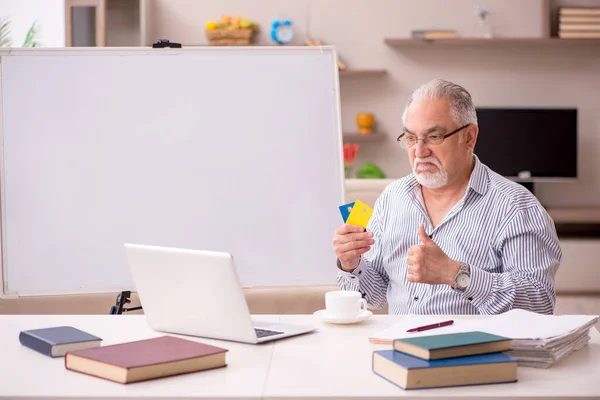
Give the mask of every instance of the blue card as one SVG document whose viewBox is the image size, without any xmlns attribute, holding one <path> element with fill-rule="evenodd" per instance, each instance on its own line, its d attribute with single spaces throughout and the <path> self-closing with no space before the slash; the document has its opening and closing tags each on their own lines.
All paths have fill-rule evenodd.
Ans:
<svg viewBox="0 0 600 400">
<path fill-rule="evenodd" d="M 340 206 L 339 207 L 344 223 L 346 222 L 352 210 L 352 208 L 355 204 L 355 202 L 353 202 Z"/>
</svg>

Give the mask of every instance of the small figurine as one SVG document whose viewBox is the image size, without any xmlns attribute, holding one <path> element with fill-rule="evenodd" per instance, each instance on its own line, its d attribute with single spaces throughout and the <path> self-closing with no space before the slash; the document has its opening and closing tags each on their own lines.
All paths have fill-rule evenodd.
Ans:
<svg viewBox="0 0 600 400">
<path fill-rule="evenodd" d="M 478 18 L 482 32 L 482 36 L 486 38 L 493 38 L 493 33 L 488 19 L 489 17 L 489 11 L 485 9 L 480 6 L 476 6 L 476 14 Z"/>
</svg>

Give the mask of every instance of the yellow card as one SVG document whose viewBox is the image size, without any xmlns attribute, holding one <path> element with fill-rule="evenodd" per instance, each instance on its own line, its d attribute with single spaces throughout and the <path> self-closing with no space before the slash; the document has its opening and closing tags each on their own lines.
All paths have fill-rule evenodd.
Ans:
<svg viewBox="0 0 600 400">
<path fill-rule="evenodd" d="M 373 212 L 373 209 L 364 203 L 357 199 L 346 221 L 347 224 L 362 226 L 365 230 Z"/>
</svg>

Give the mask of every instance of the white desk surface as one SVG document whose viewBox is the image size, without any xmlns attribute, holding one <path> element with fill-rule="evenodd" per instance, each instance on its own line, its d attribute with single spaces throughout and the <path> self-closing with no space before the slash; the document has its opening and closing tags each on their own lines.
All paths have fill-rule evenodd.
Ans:
<svg viewBox="0 0 600 400">
<path fill-rule="evenodd" d="M 191 339 L 228 348 L 226 368 L 125 385 L 65 370 L 63 358 L 53 359 L 22 346 L 18 340 L 19 331 L 59 325 L 71 325 L 104 338 L 105 345 L 164 335 L 149 328 L 143 315 L 0 315 L 0 398 L 120 398 L 192 398 L 245 399 L 257 398 L 280 399 L 352 399 L 410 397 L 504 397 L 508 398 L 547 397 L 554 396 L 600 398 L 600 335 L 594 327 L 591 332 L 592 339 L 586 347 L 548 369 L 518 368 L 518 383 L 405 391 L 375 375 L 371 369 L 371 355 L 373 350 L 387 348 L 391 346 L 370 344 L 368 340 L 370 334 L 400 321 L 403 316 L 376 315 L 364 322 L 354 325 L 332 325 L 319 322 L 311 315 L 254 316 L 255 318 L 274 322 L 301 323 L 314 322 L 319 328 L 318 332 L 258 345 L 245 344 L 198 338 Z"/>
</svg>

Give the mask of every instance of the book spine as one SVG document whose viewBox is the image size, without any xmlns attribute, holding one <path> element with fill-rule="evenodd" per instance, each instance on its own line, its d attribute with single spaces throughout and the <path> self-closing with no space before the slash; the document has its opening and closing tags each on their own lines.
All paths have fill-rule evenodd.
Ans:
<svg viewBox="0 0 600 400">
<path fill-rule="evenodd" d="M 31 335 L 24 332 L 19 333 L 19 340 L 22 345 L 38 352 L 47 356 L 52 357 L 52 346 L 51 344 Z"/>
</svg>

